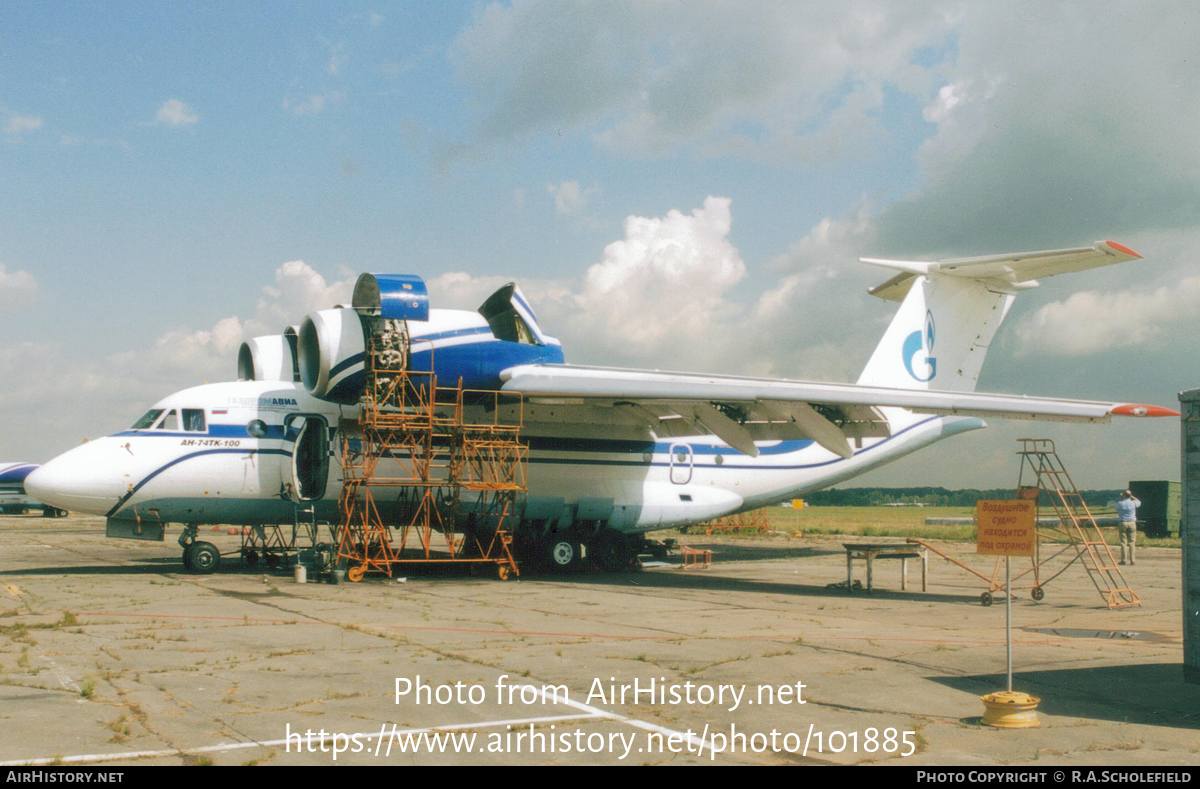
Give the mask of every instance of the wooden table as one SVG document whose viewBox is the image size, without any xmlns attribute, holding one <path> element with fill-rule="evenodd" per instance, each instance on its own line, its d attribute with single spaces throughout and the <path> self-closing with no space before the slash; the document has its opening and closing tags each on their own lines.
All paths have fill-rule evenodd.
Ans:
<svg viewBox="0 0 1200 789">
<path fill-rule="evenodd" d="M 922 591 L 927 591 L 927 576 L 928 572 L 927 553 L 923 547 L 907 543 L 846 543 L 847 589 L 851 591 L 853 582 L 853 562 L 855 558 L 866 559 L 867 579 L 866 587 L 869 592 L 873 587 L 873 563 L 875 559 L 901 559 L 901 590 L 907 590 L 907 559 L 921 559 Z"/>
</svg>

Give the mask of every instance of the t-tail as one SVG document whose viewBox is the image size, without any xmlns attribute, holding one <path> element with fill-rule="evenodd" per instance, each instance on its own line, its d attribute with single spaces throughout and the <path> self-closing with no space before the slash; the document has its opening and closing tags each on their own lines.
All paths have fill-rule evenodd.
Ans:
<svg viewBox="0 0 1200 789">
<path fill-rule="evenodd" d="M 898 271 L 894 277 L 868 292 L 883 299 L 901 302 L 901 306 L 858 380 L 858 384 L 906 389 L 928 389 L 974 392 L 987 351 L 1018 292 L 1038 286 L 1037 278 L 1089 269 L 1141 258 L 1137 253 L 1112 241 L 1100 241 L 1089 247 L 922 262 L 861 258 L 862 262 Z"/>
</svg>

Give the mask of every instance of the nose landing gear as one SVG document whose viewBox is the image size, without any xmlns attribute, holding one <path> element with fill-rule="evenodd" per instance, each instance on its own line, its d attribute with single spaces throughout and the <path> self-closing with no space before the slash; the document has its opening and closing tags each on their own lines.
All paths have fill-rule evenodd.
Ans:
<svg viewBox="0 0 1200 789">
<path fill-rule="evenodd" d="M 220 552 L 213 543 L 196 540 L 198 529 L 197 524 L 186 524 L 180 536 L 178 542 L 183 549 L 182 560 L 185 570 L 198 574 L 210 574 L 216 571 L 220 565 Z"/>
</svg>

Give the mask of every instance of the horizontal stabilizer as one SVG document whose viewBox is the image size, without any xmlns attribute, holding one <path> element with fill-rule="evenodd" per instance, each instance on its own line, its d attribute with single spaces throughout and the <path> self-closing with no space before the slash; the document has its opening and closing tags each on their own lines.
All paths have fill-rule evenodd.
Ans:
<svg viewBox="0 0 1200 789">
<path fill-rule="evenodd" d="M 1114 241 L 1097 241 L 1093 246 L 1067 249 L 949 259 L 935 262 L 903 261 L 861 257 L 862 262 L 900 272 L 884 283 L 869 290 L 869 294 L 893 301 L 902 301 L 917 276 L 924 274 L 940 274 L 977 280 L 1001 290 L 1014 291 L 1036 286 L 1039 278 L 1080 271 L 1141 258 L 1138 253 Z"/>
</svg>

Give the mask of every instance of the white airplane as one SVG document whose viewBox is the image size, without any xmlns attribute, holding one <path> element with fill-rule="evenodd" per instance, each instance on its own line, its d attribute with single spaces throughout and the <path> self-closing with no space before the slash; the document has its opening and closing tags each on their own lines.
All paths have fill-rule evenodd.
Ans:
<svg viewBox="0 0 1200 789">
<path fill-rule="evenodd" d="M 1138 259 L 1140 255 L 1112 241 L 1081 248 L 928 262 L 862 259 L 897 273 L 870 293 L 902 304 L 855 385 L 565 365 L 560 342 L 544 333 L 519 289 L 512 283 L 491 296 L 477 312 L 429 309 L 423 281 L 413 276 L 362 275 L 356 286 L 353 306 L 315 312 L 283 335 L 251 339 L 239 352 L 239 381 L 189 388 L 160 400 L 128 429 L 74 448 L 28 475 L 28 492 L 58 507 L 108 517 L 109 535 L 160 540 L 165 522 L 185 523 L 185 564 L 210 572 L 220 559 L 212 545 L 194 540 L 196 524 L 292 524 L 300 507 L 318 520 L 334 523 L 341 489 L 340 442 L 332 439 L 341 419 L 356 419 L 363 382 L 364 328 L 381 319 L 402 321 L 411 339 L 410 370 L 435 370 L 439 381 L 523 396 L 523 440 L 529 444 L 528 490 L 520 505 L 519 543 L 524 554 L 567 568 L 579 562 L 582 544 L 604 568 L 621 568 L 651 530 L 694 523 L 787 500 L 856 476 L 942 439 L 986 426 L 982 417 L 1106 423 L 1113 416 L 1170 416 L 1177 412 L 1156 406 L 974 392 L 988 346 L 1019 291 L 1037 286 L 1037 278 Z"/>
<path fill-rule="evenodd" d="M 24 484 L 26 477 L 39 466 L 35 464 L 19 462 L 0 462 L 0 514 L 23 514 L 32 509 L 41 509 L 44 517 L 61 517 L 68 514 L 62 510 L 35 500 L 27 495 Z"/>
</svg>

